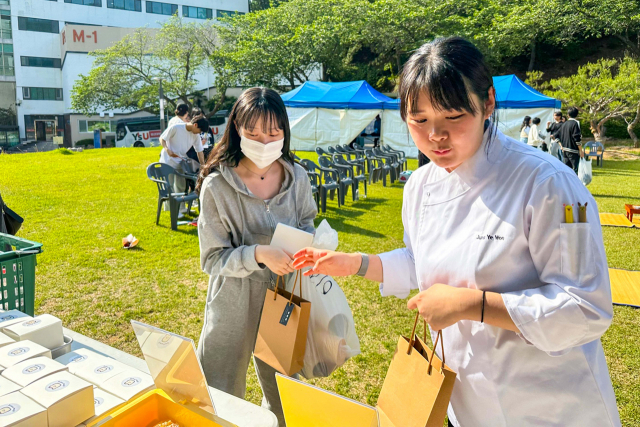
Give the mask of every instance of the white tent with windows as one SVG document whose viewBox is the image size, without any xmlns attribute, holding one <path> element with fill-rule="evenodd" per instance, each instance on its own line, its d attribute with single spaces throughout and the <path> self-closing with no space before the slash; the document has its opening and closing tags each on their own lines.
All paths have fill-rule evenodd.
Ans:
<svg viewBox="0 0 640 427">
<path fill-rule="evenodd" d="M 317 82 L 307 82 L 294 90 L 282 95 L 289 117 L 291 132 L 291 148 L 303 151 L 313 151 L 318 147 L 325 148 L 331 146 L 348 144 L 359 135 L 376 116 L 381 115 L 381 142 L 404 152 L 410 157 L 417 157 L 417 150 L 410 137 L 406 125 L 401 119 L 394 100 L 378 92 L 365 81 L 335 83 Z"/>
</svg>

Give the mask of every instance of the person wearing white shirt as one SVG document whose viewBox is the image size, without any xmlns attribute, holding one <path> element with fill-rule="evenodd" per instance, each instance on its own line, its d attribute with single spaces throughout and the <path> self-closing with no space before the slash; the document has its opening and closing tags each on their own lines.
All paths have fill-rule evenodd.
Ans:
<svg viewBox="0 0 640 427">
<path fill-rule="evenodd" d="M 170 165 L 180 173 L 185 173 L 184 165 L 188 160 L 187 153 L 192 146 L 196 150 L 200 165 L 203 165 L 205 161 L 203 152 L 203 148 L 200 137 L 200 133 L 209 127 L 208 121 L 203 117 L 193 118 L 191 123 L 181 123 L 175 124 L 165 130 L 160 137 L 160 142 L 163 148 L 160 155 L 160 162 Z M 179 193 L 185 192 L 186 186 L 186 182 L 184 178 L 174 175 L 170 175 L 171 182 L 174 192 Z"/>
<path fill-rule="evenodd" d="M 529 131 L 527 144 L 536 148 L 540 148 L 540 147 L 544 141 L 541 136 L 538 125 L 539 125 L 541 121 L 539 117 L 532 118 L 532 124 Z"/>
<path fill-rule="evenodd" d="M 380 294 L 406 298 L 413 288 L 421 291 L 408 302 L 408 309 L 419 311 L 434 332 L 441 329 L 448 366 L 457 374 L 448 412 L 450 425 L 457 427 L 621 426 L 616 401 L 600 339 L 611 323 L 613 312 L 607 264 L 596 202 L 572 171 L 556 159 L 508 137 L 498 130 L 495 119 L 495 91 L 490 73 L 479 50 L 468 41 L 454 37 L 426 43 L 414 53 L 405 65 L 399 83 L 401 116 L 406 122 L 416 146 L 433 161 L 415 172 L 405 186 L 402 213 L 405 247 L 379 255 L 351 254 L 307 248 L 294 255 L 294 268 L 312 267 L 304 275 L 321 274 L 340 276 L 357 274 L 380 283 Z M 587 223 L 566 221 L 564 204 L 587 205 Z"/>
</svg>

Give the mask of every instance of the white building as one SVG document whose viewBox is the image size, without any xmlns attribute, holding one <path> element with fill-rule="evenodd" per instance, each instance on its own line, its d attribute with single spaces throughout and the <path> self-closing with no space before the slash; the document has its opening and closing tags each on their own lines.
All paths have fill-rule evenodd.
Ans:
<svg viewBox="0 0 640 427">
<path fill-rule="evenodd" d="M 123 115 L 118 111 L 106 111 L 95 117 L 86 117 L 74 114 L 71 108 L 71 89 L 80 74 L 87 74 L 92 66 L 92 58 L 87 53 L 93 50 L 105 48 L 137 28 L 147 26 L 151 28 L 158 27 L 175 13 L 187 20 L 212 19 L 234 12 L 248 13 L 248 0 L 169 0 L 162 2 L 138 0 L 0 0 L 0 35 L 3 51 L 0 66 L 0 97 L 5 98 L 7 84 L 14 86 L 15 100 L 0 99 L 0 107 L 16 102 L 20 139 L 25 140 L 50 140 L 54 136 L 64 136 L 65 145 L 70 145 L 80 139 L 93 137 L 91 131 L 96 122 L 107 131 L 107 137 L 115 133 L 115 121 Z M 199 77 L 199 90 L 213 85 L 213 76 L 208 72 Z M 10 26 L 5 22 L 10 15 Z"/>
</svg>

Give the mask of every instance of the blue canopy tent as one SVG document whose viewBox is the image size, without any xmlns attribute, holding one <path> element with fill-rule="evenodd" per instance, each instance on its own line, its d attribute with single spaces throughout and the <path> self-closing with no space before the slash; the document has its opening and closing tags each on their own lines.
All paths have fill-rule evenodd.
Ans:
<svg viewBox="0 0 640 427">
<path fill-rule="evenodd" d="M 313 151 L 317 147 L 325 148 L 330 145 L 347 144 L 357 137 L 367 125 L 379 114 L 382 120 L 381 133 L 381 141 L 397 149 L 404 150 L 408 156 L 417 156 L 417 150 L 411 140 L 405 123 L 400 120 L 397 107 L 393 107 L 393 99 L 380 93 L 365 81 L 344 82 L 334 83 L 308 81 L 296 89 L 281 95 L 287 108 L 291 129 L 292 145 L 293 149 Z M 392 111 L 385 111 L 386 106 L 391 106 Z"/>
</svg>

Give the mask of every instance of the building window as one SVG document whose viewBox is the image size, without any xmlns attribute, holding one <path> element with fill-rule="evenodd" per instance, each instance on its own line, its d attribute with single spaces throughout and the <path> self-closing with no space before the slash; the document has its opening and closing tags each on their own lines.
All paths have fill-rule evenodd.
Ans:
<svg viewBox="0 0 640 427">
<path fill-rule="evenodd" d="M 183 17 L 193 18 L 198 19 L 212 19 L 213 15 L 213 9 L 188 6 L 183 6 Z"/>
<path fill-rule="evenodd" d="M 101 129 L 105 132 L 115 132 L 117 123 L 117 120 L 84 120 L 80 119 L 82 120 L 78 120 L 78 124 L 79 132 L 84 133 L 91 133 L 95 130 Z"/>
<path fill-rule="evenodd" d="M 132 11 L 141 12 L 141 0 L 107 0 L 107 7 L 109 8 L 125 10 Z"/>
<path fill-rule="evenodd" d="M 10 11 L 6 10 L 0 10 L 0 39 L 12 39 L 11 20 Z"/>
<path fill-rule="evenodd" d="M 102 7 L 102 1 L 100 0 L 64 0 L 65 3 L 68 3 L 82 5 L 98 7 Z"/>
<path fill-rule="evenodd" d="M 54 100 L 54 101 L 63 99 L 62 90 L 61 88 L 50 88 L 28 87 L 22 87 L 23 95 L 23 99 L 28 100 Z"/>
<path fill-rule="evenodd" d="M 40 32 L 55 33 L 59 33 L 59 25 L 58 21 L 34 18 L 18 17 L 19 30 Z"/>
<path fill-rule="evenodd" d="M 57 58 L 35 57 L 31 57 L 21 56 L 21 65 L 31 67 L 56 68 L 61 68 L 61 59 Z"/>
<path fill-rule="evenodd" d="M 10 1 L 8 0 L 0 0 L 0 5 L 10 5 Z"/>
<path fill-rule="evenodd" d="M 9 76 L 14 76 L 15 74 L 14 57 L 12 53 L 8 53 L 5 51 L 0 54 L 0 75 Z M 9 46 L 13 45 L 6 45 L 5 43 L 4 47 Z"/>
<path fill-rule="evenodd" d="M 165 15 L 176 15 L 178 11 L 178 5 L 158 2 L 152 1 L 146 1 L 146 12 L 149 13 Z"/>
<path fill-rule="evenodd" d="M 222 10 L 216 10 L 216 17 L 219 18 L 224 18 L 235 15 L 242 15 L 245 13 L 243 12 L 232 11 Z"/>
</svg>

